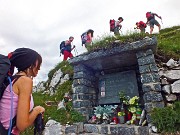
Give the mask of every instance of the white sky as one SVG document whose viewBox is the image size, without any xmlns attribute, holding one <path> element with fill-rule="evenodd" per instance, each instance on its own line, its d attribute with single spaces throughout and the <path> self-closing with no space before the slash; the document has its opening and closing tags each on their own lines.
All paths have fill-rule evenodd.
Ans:
<svg viewBox="0 0 180 135">
<path fill-rule="evenodd" d="M 58 62 L 62 61 L 63 57 L 59 57 L 59 45 L 61 41 L 68 39 L 69 36 L 75 36 L 74 43 L 76 46 L 78 53 L 79 54 L 87 50 L 81 45 L 80 35 L 85 31 L 90 28 L 94 30 L 94 39 L 110 34 L 109 29 L 109 19 L 116 19 L 121 16 L 125 19 L 122 23 L 122 31 L 124 35 L 128 31 L 133 31 L 136 22 L 141 20 L 146 22 L 145 13 L 148 11 L 154 12 L 161 16 L 162 16 L 163 24 L 157 19 L 162 26 L 164 28 L 176 25 L 180 25 L 180 0 L 159 0 L 161 1 L 153 0 L 0 0 L 0 53 L 5 55 L 19 47 L 27 47 L 31 48 L 35 50 L 41 54 L 43 58 L 43 63 L 39 74 L 35 80 L 35 84 L 39 81 L 46 80 L 49 70 L 53 68 Z M 157 27 L 155 27 L 155 32 L 157 32 Z M 149 28 L 146 29 L 149 31 Z"/>
</svg>

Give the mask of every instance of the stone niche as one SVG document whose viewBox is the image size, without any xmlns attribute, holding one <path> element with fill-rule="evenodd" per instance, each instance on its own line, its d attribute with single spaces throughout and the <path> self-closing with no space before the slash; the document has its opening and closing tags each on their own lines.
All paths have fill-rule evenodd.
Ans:
<svg viewBox="0 0 180 135">
<path fill-rule="evenodd" d="M 122 44 L 115 42 L 115 46 L 108 49 L 104 49 L 85 53 L 75 57 L 69 60 L 70 64 L 73 65 L 74 70 L 73 83 L 73 108 L 77 110 L 83 114 L 88 119 L 94 114 L 93 108 L 98 105 L 109 104 L 119 104 L 119 92 L 124 91 L 128 96 L 132 97 L 136 95 L 140 97 L 141 104 L 143 104 L 145 109 L 147 113 L 146 117 L 148 122 L 151 122 L 150 113 L 154 107 L 164 107 L 163 99 L 161 93 L 161 87 L 159 79 L 158 70 L 155 62 L 154 55 L 156 51 L 157 41 L 156 37 L 151 38 L 147 37 L 143 39 L 132 43 Z"/>
</svg>

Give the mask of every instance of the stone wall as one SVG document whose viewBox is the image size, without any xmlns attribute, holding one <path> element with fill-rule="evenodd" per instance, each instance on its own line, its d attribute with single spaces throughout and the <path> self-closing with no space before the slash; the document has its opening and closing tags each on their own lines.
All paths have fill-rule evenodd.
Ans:
<svg viewBox="0 0 180 135">
<path fill-rule="evenodd" d="M 172 59 L 170 59 L 167 63 L 163 63 L 165 64 L 160 68 L 159 69 L 159 73 L 161 82 L 162 90 L 162 94 L 164 98 L 165 103 L 168 107 L 170 105 L 176 101 L 180 100 L 180 59 L 179 62 L 175 61 Z"/>
<path fill-rule="evenodd" d="M 86 118 L 88 120 L 90 116 L 92 116 L 94 112 L 93 111 L 93 107 L 97 105 L 97 97 L 96 92 L 97 86 L 96 81 L 97 83 L 97 79 L 94 74 L 93 70 L 81 64 L 80 64 L 74 67 L 73 88 L 73 108 L 77 110 L 83 114 Z"/>
<path fill-rule="evenodd" d="M 161 92 L 160 77 L 158 73 L 158 69 L 155 62 L 154 55 L 151 49 L 147 49 L 149 50 L 141 51 L 137 52 L 136 54 L 138 61 L 139 67 L 139 71 L 141 78 L 142 87 L 144 103 L 145 109 L 147 113 L 146 117 L 149 124 L 151 122 L 150 113 L 151 112 L 153 108 L 157 107 L 159 108 L 164 107 L 164 103 L 163 98 Z"/>
</svg>

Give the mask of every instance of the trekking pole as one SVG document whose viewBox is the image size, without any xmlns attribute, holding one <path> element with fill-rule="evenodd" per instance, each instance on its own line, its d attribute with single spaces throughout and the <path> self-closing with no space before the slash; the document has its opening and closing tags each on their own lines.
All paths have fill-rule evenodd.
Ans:
<svg viewBox="0 0 180 135">
<path fill-rule="evenodd" d="M 164 28 L 163 22 L 161 17 L 162 28 L 163 27 Z"/>
<path fill-rule="evenodd" d="M 77 50 L 78 49 L 74 48 L 75 56 L 79 55 L 78 54 Z"/>
<path fill-rule="evenodd" d="M 123 35 L 122 30 L 120 28 L 121 35 Z"/>
</svg>

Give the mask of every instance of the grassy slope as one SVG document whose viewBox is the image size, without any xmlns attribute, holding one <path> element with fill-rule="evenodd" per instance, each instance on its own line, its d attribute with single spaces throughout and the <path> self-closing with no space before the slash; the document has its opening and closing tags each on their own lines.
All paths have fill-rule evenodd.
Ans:
<svg viewBox="0 0 180 135">
<path fill-rule="evenodd" d="M 158 54 L 163 56 L 167 59 L 173 58 L 178 59 L 180 58 L 180 26 L 174 26 L 174 27 L 163 29 L 161 30 L 159 34 L 155 34 L 156 37 L 157 35 L 158 41 L 158 48 L 157 52 Z M 101 49 L 106 49 L 111 48 L 117 44 L 112 43 L 116 40 L 119 40 L 119 43 L 124 44 L 128 42 L 132 42 L 135 41 L 140 40 L 146 36 L 148 36 L 144 34 L 134 33 L 129 33 L 128 35 L 124 35 L 122 36 L 116 37 L 109 35 L 102 36 L 101 38 L 97 39 L 95 39 L 93 46 L 88 46 L 88 52 L 95 51 Z M 155 36 L 153 35 L 148 35 L 149 36 Z"/>
<path fill-rule="evenodd" d="M 163 56 L 167 59 L 173 58 L 177 60 L 180 58 L 180 26 L 173 26 L 175 27 L 168 28 L 161 30 L 159 35 L 157 35 L 158 39 L 158 51 L 157 49 L 158 54 Z"/>
<path fill-rule="evenodd" d="M 46 121 L 50 118 L 52 118 L 62 123 L 66 123 L 68 121 L 72 122 L 75 121 L 82 120 L 82 117 L 77 113 L 73 111 L 69 112 L 68 112 L 64 110 L 59 110 L 57 111 L 56 107 L 49 107 L 45 106 L 44 102 L 49 100 L 54 101 L 56 100 L 59 101 L 63 99 L 64 93 L 71 91 L 71 89 L 72 81 L 67 81 L 67 82 L 61 85 L 58 89 L 57 94 L 52 96 L 46 95 L 42 95 L 42 93 L 35 93 L 33 94 L 36 106 L 37 105 L 41 105 L 45 107 L 46 109 L 45 117 L 45 121 Z M 175 26 L 173 27 L 164 29 L 160 31 L 160 34 L 156 35 L 158 39 L 158 48 L 157 53 L 160 55 L 164 57 L 168 60 L 169 58 L 173 58 L 177 60 L 180 58 L 180 26 Z M 111 43 L 116 40 L 120 40 L 119 42 L 123 44 L 127 42 L 132 42 L 141 39 L 147 35 L 133 33 L 125 36 L 114 37 L 114 36 L 103 36 L 99 39 L 95 41 L 93 46 L 87 48 L 89 52 L 101 49 L 105 49 L 115 46 Z M 62 62 L 62 63 L 57 64 L 54 69 L 51 70 L 48 75 L 49 79 L 47 80 L 51 80 L 52 77 L 56 70 L 57 71 L 60 67 L 61 69 L 64 74 L 69 73 L 72 78 L 73 72 L 73 70 L 71 66 L 66 62 Z M 34 128 L 30 127 L 22 134 L 27 135 L 32 135 L 33 133 L 33 129 Z M 71 101 L 68 105 L 70 109 L 72 105 Z M 66 117 L 69 115 L 70 113 L 70 117 Z"/>
</svg>

